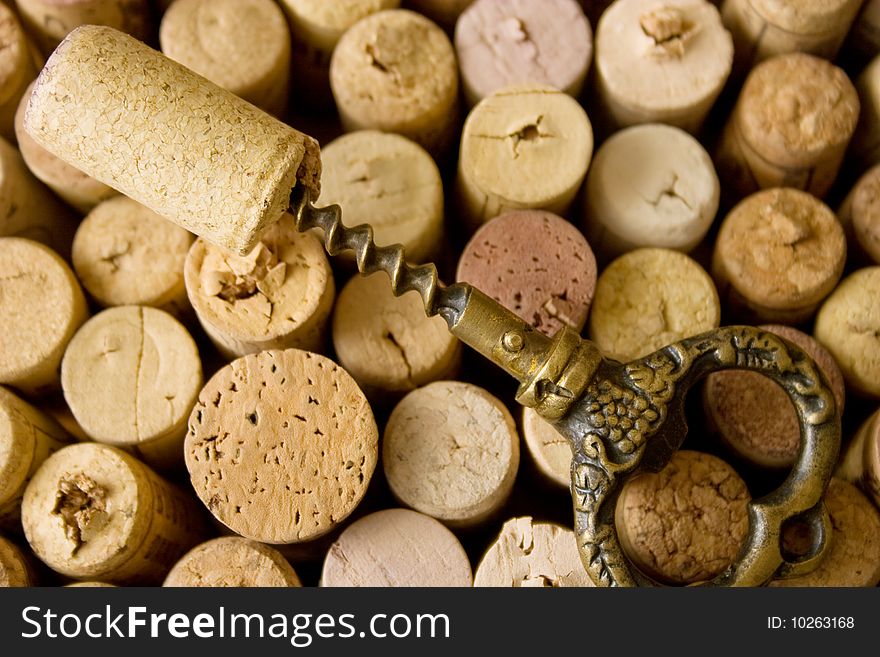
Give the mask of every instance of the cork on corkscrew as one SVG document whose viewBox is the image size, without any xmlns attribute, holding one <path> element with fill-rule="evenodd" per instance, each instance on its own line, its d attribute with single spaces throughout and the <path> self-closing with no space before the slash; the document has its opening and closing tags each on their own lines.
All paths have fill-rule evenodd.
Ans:
<svg viewBox="0 0 880 657">
<path fill-rule="evenodd" d="M 640 471 L 660 471 L 687 433 L 682 401 L 693 382 L 721 368 L 760 371 L 784 387 L 797 412 L 802 442 L 792 470 L 778 490 L 749 503 L 750 532 L 736 562 L 708 583 L 715 585 L 762 585 L 772 577 L 799 574 L 815 566 L 827 546 L 830 526 L 822 501 L 840 446 L 840 422 L 833 395 L 822 373 L 805 353 L 785 339 L 751 327 L 727 327 L 682 340 L 627 364 L 604 358 L 597 346 L 566 327 L 548 338 L 469 283 L 443 285 L 433 264 L 408 264 L 402 246 L 376 247 L 370 226 L 345 227 L 339 206 L 315 208 L 311 203 L 319 188 L 320 160 L 315 141 L 274 119 L 135 40 L 109 28 L 89 26 L 73 31 L 55 52 L 38 79 L 26 111 L 25 128 L 40 145 L 79 168 L 206 239 L 243 254 L 255 244 L 263 230 L 290 211 L 298 231 L 322 229 L 325 249 L 332 255 L 352 250 L 361 274 L 385 271 L 396 296 L 414 289 L 421 297 L 427 316 L 441 315 L 453 334 L 520 381 L 516 399 L 552 423 L 572 447 L 571 487 L 576 535 L 581 558 L 590 578 L 599 586 L 639 585 L 654 583 L 628 562 L 620 546 L 613 511 L 624 481 Z M 796 516 L 813 530 L 810 549 L 795 559 L 784 553 L 780 537 L 783 524 Z"/>
</svg>

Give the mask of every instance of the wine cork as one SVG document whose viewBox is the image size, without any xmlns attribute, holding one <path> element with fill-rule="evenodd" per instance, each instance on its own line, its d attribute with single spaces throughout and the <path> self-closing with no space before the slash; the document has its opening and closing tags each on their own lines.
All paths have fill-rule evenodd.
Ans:
<svg viewBox="0 0 880 657">
<path fill-rule="evenodd" d="M 593 136 L 591 124 L 583 108 L 570 96 L 546 86 L 528 85 L 505 88 L 485 98 L 469 114 L 462 132 L 457 184 L 460 206 L 459 210 L 464 222 L 474 228 L 505 211 L 517 209 L 542 209 L 559 214 L 565 214 L 584 178 L 592 156 Z"/>
<path fill-rule="evenodd" d="M 570 441 L 564 437 L 549 423 L 540 416 L 533 408 L 523 407 L 522 412 L 522 434 L 525 445 L 540 474 L 553 484 L 568 488 L 571 482 L 571 465 L 573 456 Z"/>
<path fill-rule="evenodd" d="M 14 119 L 15 134 L 22 157 L 30 172 L 69 205 L 84 215 L 101 202 L 118 194 L 115 190 L 91 177 L 57 157 L 35 142 L 24 129 L 25 112 L 34 84 L 30 83 L 21 97 Z"/>
<path fill-rule="evenodd" d="M 185 328 L 168 313 L 154 308 L 135 306 L 121 306 L 100 312 L 84 324 L 69 343 L 62 362 L 61 379 L 65 399 L 78 422 L 92 439 L 115 446 L 135 448 L 143 459 L 152 466 L 163 469 L 173 468 L 181 463 L 183 438 L 187 430 L 187 421 L 202 384 L 202 368 L 196 344 Z"/>
<path fill-rule="evenodd" d="M 150 13 L 149 0 L 16 0 L 16 4 L 24 23 L 44 55 L 51 53 L 65 36 L 79 26 L 88 25 L 108 26 L 129 34 L 143 42 L 150 38 Z"/>
<path fill-rule="evenodd" d="M 183 315 L 189 307 L 184 280 L 184 263 L 194 238 L 190 233 L 161 217 L 137 202 L 124 196 L 119 196 L 102 202 L 90 212 L 77 229 L 72 249 L 72 260 L 75 272 L 88 294 L 101 306 L 140 305 L 161 308 L 177 316 Z"/>
<path fill-rule="evenodd" d="M 750 497 L 746 484 L 726 462 L 709 454 L 687 450 L 675 452 L 668 464 L 659 473 L 646 473 L 629 480 L 625 485 L 618 500 L 615 515 L 617 531 L 622 548 L 636 567 L 653 579 L 667 584 L 684 585 L 710 580 L 732 564 L 748 534 L 749 526 L 748 505 Z"/>
<path fill-rule="evenodd" d="M 6 538 L 0 536 L 0 588 L 15 587 L 32 587 L 35 583 L 31 574 L 29 565 L 23 551 Z"/>
<path fill-rule="evenodd" d="M 834 288 L 842 275 L 846 257 L 846 241 L 843 229 L 833 212 L 823 203 L 809 194 L 795 189 L 784 188 L 760 191 L 744 199 L 724 218 L 715 243 L 712 261 L 712 272 L 721 296 L 732 314 L 750 320 L 794 324 L 807 320 L 815 311 L 820 303 Z"/>
<path fill-rule="evenodd" d="M 880 342 L 877 338 L 880 333 L 880 267 L 869 267 L 856 271 L 845 278 L 823 304 L 817 315 L 813 335 L 834 357 L 840 367 L 847 385 L 852 391 L 874 398 L 880 398 Z"/>
<path fill-rule="evenodd" d="M 862 423 L 843 454 L 835 475 L 857 485 L 880 507 L 880 411 L 876 411 Z"/>
<path fill-rule="evenodd" d="M 164 587 L 300 587 L 301 583 L 295 571 L 278 551 L 266 545 L 238 537 L 220 537 L 198 545 L 180 559 L 170 571 L 164 582 Z"/>
<path fill-rule="evenodd" d="M 606 356 L 624 362 L 644 356 L 668 344 L 718 327 L 720 320 L 720 303 L 714 283 L 702 267 L 688 256 L 668 249 L 644 248 L 632 251 L 614 260 L 603 272 L 598 280 L 588 328 L 590 338 Z"/>
<path fill-rule="evenodd" d="M 709 374 L 703 389 L 703 403 L 710 424 L 729 448 L 739 456 L 756 465 L 768 468 L 790 468 L 795 461 L 800 445 L 800 425 L 795 410 L 786 393 L 780 386 L 760 373 L 736 370 Z M 766 325 L 761 328 L 787 339 L 805 351 L 817 364 L 828 381 L 834 396 L 838 414 L 843 414 L 845 394 L 843 375 L 830 353 L 811 337 L 794 328 L 780 325 Z"/>
<path fill-rule="evenodd" d="M 462 87 L 467 104 L 471 107 L 493 92 L 512 85 L 532 82 L 552 86 L 576 97 L 580 94 L 592 56 L 592 29 L 576 0 L 549 0 L 539 3 L 528 0 L 477 0 L 464 11 L 455 26 L 455 46 L 461 73 Z"/>
<path fill-rule="evenodd" d="M 625 129 L 612 135 L 596 153 L 587 178 L 585 198 L 584 228 L 590 243 L 603 259 L 611 259 L 627 251 L 642 247 L 662 247 L 688 252 L 694 249 L 707 233 L 717 212 L 720 198 L 720 185 L 711 158 L 699 142 L 680 129 L 660 124 L 646 124 Z"/>
<path fill-rule="evenodd" d="M 841 46 L 864 0 L 725 0 L 721 11 L 724 24 L 733 36 L 737 54 L 738 66 L 748 68 L 761 61 L 777 55 L 795 52 L 810 53 L 833 61 Z"/>
<path fill-rule="evenodd" d="M 0 528 L 12 532 L 19 528 L 21 502 L 28 481 L 46 458 L 70 441 L 70 437 L 54 420 L 4 388 L 0 386 Z"/>
<path fill-rule="evenodd" d="M 184 271 L 187 294 L 203 328 L 218 350 L 228 359 L 262 350 L 293 347 L 320 351 L 326 340 L 324 332 L 335 298 L 335 285 L 330 265 L 322 245 L 315 235 L 298 233 L 292 216 L 288 214 L 265 232 L 256 246 L 248 255 L 238 256 L 198 238 L 186 257 Z"/>
<path fill-rule="evenodd" d="M 459 17 L 475 0 L 406 0 L 405 5 L 413 10 L 423 14 L 449 31 L 454 28 Z"/>
<path fill-rule="evenodd" d="M 792 187 L 807 191 L 820 198 L 827 193 L 834 181 L 858 120 L 860 106 L 858 93 L 844 72 L 827 61 L 807 54 L 794 53 L 771 58 L 754 68 L 746 80 L 734 109 L 722 133 L 716 156 L 716 162 L 722 182 L 732 196 L 742 197 L 760 189 L 776 187 Z"/>
<path fill-rule="evenodd" d="M 0 384 L 12 385 L 29 394 L 40 394 L 58 387 L 58 369 L 67 344 L 88 315 L 85 298 L 73 273 L 65 262 L 52 250 L 36 242 L 20 238 L 0 238 L 0 279 L 2 286 L 0 297 L 0 352 Z"/>
<path fill-rule="evenodd" d="M 859 171 L 880 163 L 880 119 L 880 55 L 872 59 L 868 65 L 855 80 L 855 87 L 857 91 L 861 109 L 856 129 L 850 147 L 850 154 L 853 165 Z"/>
<path fill-rule="evenodd" d="M 427 318 L 421 296 L 412 290 L 400 297 L 393 296 L 385 273 L 377 273 L 368 277 L 354 276 L 344 287 L 335 306 L 332 327 L 333 345 L 339 361 L 371 399 L 379 401 L 397 398 L 404 393 L 436 380 L 452 378 L 458 373 L 461 360 L 461 343 L 449 331 L 445 321 L 439 316 Z"/>
<path fill-rule="evenodd" d="M 347 131 L 362 129 L 375 129 L 398 133 L 415 141 L 435 156 L 441 156 L 451 144 L 457 123 L 458 71 L 454 50 L 446 34 L 428 19 L 411 11 L 394 9 L 378 12 L 359 21 L 343 35 L 333 53 L 330 68 L 330 83 L 343 125 Z"/>
<path fill-rule="evenodd" d="M 452 527 L 473 526 L 486 520 L 502 506 L 511 492 L 519 463 L 519 440 L 514 421 L 503 403 L 485 390 L 471 384 L 453 381 L 439 381 L 409 393 L 393 410 L 383 434 L 382 460 L 386 478 L 393 494 L 403 504 L 438 519 Z"/>
<path fill-rule="evenodd" d="M 38 74 L 27 38 L 13 10 L 5 5 L 0 4 L 0 43 L 3 47 L 0 51 L 0 135 L 13 143 L 16 139 L 14 127 L 14 118 L 19 102 L 28 86 Z"/>
<path fill-rule="evenodd" d="M 847 235 L 848 255 L 851 262 L 857 261 L 863 264 L 880 264 L 880 165 L 873 167 L 863 174 L 850 191 L 836 213 Z"/>
<path fill-rule="evenodd" d="M 198 235 L 243 254 L 252 250 L 262 230 L 278 220 L 289 206 L 290 189 L 301 183 L 316 199 L 319 189 L 320 165 L 318 143 L 129 36 L 107 27 L 85 26 L 72 32 L 51 56 L 37 80 L 25 113 L 25 128 L 38 144 L 85 172 Z"/>
<path fill-rule="evenodd" d="M 69 209 L 54 197 L 50 191 L 31 174 L 17 149 L 0 137 L 0 236 L 16 236 L 38 241 L 47 245 L 66 258 L 76 229 L 76 224 Z"/>
<path fill-rule="evenodd" d="M 804 575 L 787 579 L 775 579 L 768 584 L 772 587 L 873 587 L 880 583 L 880 514 L 863 493 L 850 483 L 833 477 L 829 484 L 824 500 L 831 520 L 832 534 L 829 538 L 830 548 L 823 560 L 815 570 Z M 795 550 L 809 545 L 809 540 L 799 525 L 791 525 L 783 534 L 783 547 Z"/>
<path fill-rule="evenodd" d="M 308 352 L 290 349 L 282 351 L 265 351 L 237 359 L 217 372 L 203 388 L 192 414 L 185 446 L 186 462 L 195 491 L 217 520 L 241 536 L 269 544 L 303 543 L 326 534 L 345 519 L 362 499 L 377 461 L 378 430 L 367 400 L 350 375 L 328 358 Z"/>
<path fill-rule="evenodd" d="M 457 269 L 456 280 L 470 283 L 499 302 L 546 335 L 551 336 L 565 326 L 580 332 L 586 322 L 596 283 L 597 272 L 596 261 L 589 244 L 577 228 L 557 215 L 539 210 L 522 210 L 508 212 L 485 223 L 472 237 L 461 254 Z"/>
<path fill-rule="evenodd" d="M 723 26 L 718 10 L 705 0 L 617 0 L 602 15 L 597 26 L 595 48 L 596 86 L 603 108 L 615 126 L 624 127 L 640 123 L 663 122 L 696 134 L 731 72 L 734 51 L 731 36 Z"/>
<path fill-rule="evenodd" d="M 291 62 L 290 31 L 282 9 L 272 0 L 178 0 L 166 11 L 160 24 L 159 37 L 162 53 L 269 113 L 281 117 L 287 108 Z"/>
<path fill-rule="evenodd" d="M 443 186 L 439 170 L 431 157 L 421 146 L 403 136 L 375 131 L 357 131 L 337 138 L 321 150 L 323 163 L 321 205 L 340 204 L 347 225 L 371 224 L 376 245 L 385 246 L 399 243 L 404 247 L 407 260 L 414 263 L 428 262 L 439 255 L 444 233 L 444 209 Z"/>
<path fill-rule="evenodd" d="M 95 581 L 84 581 L 82 582 L 76 582 L 69 584 L 65 585 L 65 588 L 115 588 L 115 585 L 103 582 Z"/>
<path fill-rule="evenodd" d="M 25 492 L 22 510 L 22 521 L 28 542 L 38 557 L 56 572 L 78 579 L 95 579 L 118 584 L 158 584 L 178 558 L 198 542 L 204 531 L 202 519 L 190 496 L 157 475 L 140 461 L 116 448 L 96 443 L 84 443 L 66 447 L 47 459 L 33 477 Z"/>
<path fill-rule="evenodd" d="M 536 522 L 530 517 L 518 517 L 505 522 L 497 539 L 491 544 L 479 563 L 474 574 L 474 587 L 594 587 L 593 583 L 583 566 L 577 546 L 577 541 L 573 531 L 553 523 Z"/>
<path fill-rule="evenodd" d="M 408 509 L 386 509 L 361 518 L 346 528 L 328 552 L 323 565 L 320 583 L 321 587 L 470 587 L 473 581 L 471 568 L 467 555 L 455 535 L 435 519 Z"/>
</svg>

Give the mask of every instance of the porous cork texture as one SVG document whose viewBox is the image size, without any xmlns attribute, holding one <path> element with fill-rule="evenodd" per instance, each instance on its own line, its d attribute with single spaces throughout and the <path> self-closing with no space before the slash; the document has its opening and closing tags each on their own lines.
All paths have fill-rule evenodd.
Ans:
<svg viewBox="0 0 880 657">
<path fill-rule="evenodd" d="M 70 210 L 51 193 L 29 170 L 19 151 L 0 136 L 0 236 L 17 236 L 37 241 L 47 245 L 64 257 L 69 256 L 71 243 L 76 229 L 76 223 Z"/>
<path fill-rule="evenodd" d="M 386 273 L 378 272 L 367 277 L 353 276 L 341 292 L 335 306 L 332 324 L 333 347 L 340 363 L 352 376 L 371 399 L 379 401 L 394 399 L 407 392 L 436 380 L 456 377 L 461 361 L 461 343 L 449 332 L 446 322 L 439 316 L 428 318 L 425 314 L 423 302 L 417 292 L 411 291 L 399 297 L 393 296 Z"/>
<path fill-rule="evenodd" d="M 88 294 L 101 306 L 140 305 L 155 307 L 179 315 L 189 307 L 184 280 L 184 263 L 194 238 L 189 232 L 172 223 L 135 201 L 122 195 L 102 202 L 89 213 L 78 227 L 72 247 L 72 261 L 75 272 Z"/>
<path fill-rule="evenodd" d="M 239 256 L 199 238 L 191 247 L 185 262 L 184 277 L 188 297 L 205 332 L 221 353 L 228 359 L 268 349 L 298 348 L 321 351 L 326 341 L 324 331 L 335 300 L 335 285 L 332 271 L 322 244 L 313 233 L 298 233 L 293 217 L 287 213 L 281 220 L 269 228 L 249 255 Z"/>
<path fill-rule="evenodd" d="M 67 345 L 80 325 L 87 319 L 88 313 L 85 298 L 71 269 L 56 253 L 47 247 L 27 239 L 9 237 L 0 239 L 0 280 L 3 284 L 3 293 L 0 297 L 0 361 L 0 384 L 12 385 L 29 394 L 40 394 L 58 387 L 58 368 Z"/>
<path fill-rule="evenodd" d="M 650 577 L 667 584 L 685 585 L 710 580 L 732 564 L 748 534 L 749 522 L 747 509 L 750 497 L 745 483 L 727 463 L 712 455 L 683 449 L 675 453 L 665 468 L 658 473 L 643 474 L 626 482 L 617 504 L 615 518 L 618 535 L 623 549 L 637 567 Z"/>
<path fill-rule="evenodd" d="M 0 536 L 0 588 L 25 587 L 33 586 L 35 583 L 31 575 L 29 565 L 23 551 L 6 538 Z"/>
<path fill-rule="evenodd" d="M 863 493 L 850 483 L 832 477 L 825 495 L 824 501 L 831 520 L 832 532 L 829 551 L 814 571 L 805 575 L 788 579 L 775 579 L 768 584 L 772 587 L 873 587 L 880 583 L 880 512 Z M 796 553 L 805 543 L 802 526 L 792 525 L 783 532 L 782 543 Z"/>
<path fill-rule="evenodd" d="M 577 541 L 573 531 L 553 523 L 537 522 L 528 516 L 514 518 L 504 523 L 500 533 L 484 554 L 474 574 L 474 587 L 533 587 L 542 588 L 591 587 L 595 586 L 583 566 L 577 546 Z"/>
<path fill-rule="evenodd" d="M 880 507 L 880 411 L 876 411 L 863 422 L 845 450 L 839 462 L 835 475 L 857 485 Z"/>
<path fill-rule="evenodd" d="M 163 479 L 134 457 L 114 447 L 93 443 L 83 443 L 66 447 L 48 458 L 36 473 L 26 489 L 22 509 L 22 522 L 28 542 L 39 558 L 55 571 L 77 579 L 95 579 L 118 584 L 159 584 L 173 564 L 188 550 L 199 542 L 205 530 L 202 517 L 190 496 Z"/>
<path fill-rule="evenodd" d="M 173 567 L 163 583 L 163 587 L 300 587 L 301 583 L 294 569 L 275 548 L 239 537 L 221 537 L 200 544 L 183 556 Z"/>
<path fill-rule="evenodd" d="M 502 402 L 480 387 L 458 381 L 438 381 L 410 393 L 400 401 L 391 413 L 383 434 L 382 459 L 385 475 L 392 492 L 403 504 L 440 520 L 452 527 L 470 526 L 484 521 L 500 508 L 511 492 L 519 463 L 519 439 L 514 421 Z"/>
<path fill-rule="evenodd" d="M 800 427 L 795 410 L 787 393 L 779 385 L 760 373 L 737 370 L 710 374 L 706 380 L 703 399 L 708 421 L 728 447 L 740 456 L 759 466 L 774 468 L 790 467 L 794 462 L 801 443 Z M 780 325 L 766 325 L 759 327 L 793 342 L 815 361 L 826 378 L 834 396 L 837 412 L 842 415 L 844 409 L 845 387 L 842 373 L 830 353 L 809 335 L 791 327 Z"/>
<path fill-rule="evenodd" d="M 578 229 L 558 215 L 540 210 L 522 210 L 508 212 L 489 221 L 479 228 L 466 245 L 458 262 L 456 280 L 472 284 L 546 335 L 552 336 L 565 326 L 579 333 L 586 322 L 597 279 L 596 259 L 587 241 Z"/>
<path fill-rule="evenodd" d="M 753 194 L 742 201 L 724 218 L 714 246 L 712 262 L 712 275 L 731 313 L 750 320 L 790 323 L 798 323 L 810 317 L 818 305 L 835 287 L 842 275 L 846 259 L 846 241 L 843 229 L 833 211 L 812 195 L 795 189 L 784 188 L 767 190 Z"/>
<path fill-rule="evenodd" d="M 289 206 L 290 189 L 301 183 L 316 198 L 319 192 L 320 164 L 318 143 L 129 36 L 107 27 L 83 26 L 72 32 L 50 57 L 37 80 L 25 113 L 25 129 L 42 147 L 190 231 L 224 247 L 244 254 L 251 250 L 264 229 L 278 220 Z"/>
<path fill-rule="evenodd" d="M 15 531 L 19 526 L 21 501 L 28 481 L 44 460 L 71 440 L 67 433 L 50 417 L 4 388 L 0 386 L 0 530 Z"/>
<path fill-rule="evenodd" d="M 880 58 L 875 56 L 855 80 L 855 84 L 858 94 L 861 109 L 857 126 L 850 147 L 850 156 L 856 166 L 860 169 L 865 169 L 880 162 L 880 111 Z"/>
<path fill-rule="evenodd" d="M 400 0 L 335 0 L 331 3 L 324 0 L 281 0 L 281 5 L 287 14 L 294 36 L 306 44 L 323 52 L 329 57 L 342 35 L 359 20 L 380 11 L 399 8 Z"/>
<path fill-rule="evenodd" d="M 576 0 L 551 0 L 536 4 L 531 0 L 478 0 L 467 8 L 456 23 L 454 41 L 466 100 L 471 107 L 494 91 L 517 83 L 532 82 L 549 85 L 577 97 L 582 88 L 592 56 L 592 32 L 589 22 Z"/>
<path fill-rule="evenodd" d="M 541 209 L 563 215 L 570 205 L 584 178 L 593 153 L 593 135 L 591 123 L 584 110 L 576 100 L 560 91 L 542 85 L 520 85 L 500 90 L 485 98 L 470 113 L 463 127 L 457 178 L 459 209 L 465 224 L 474 228 L 508 210 L 525 209 Z"/>
<path fill-rule="evenodd" d="M 164 54 L 240 97 L 276 116 L 282 116 L 287 106 L 291 65 L 290 31 L 284 13 L 274 0 L 178 0 L 164 13 L 159 32 L 159 40 Z"/>
<path fill-rule="evenodd" d="M 320 205 L 340 204 L 346 225 L 369 224 L 373 229 L 374 242 L 379 246 L 402 245 L 405 249 L 407 261 L 414 263 L 428 262 L 439 255 L 443 237 L 444 201 L 441 175 L 433 159 L 421 146 L 403 136 L 371 130 L 358 131 L 339 137 L 322 149 L 323 171 Z"/>
<path fill-rule="evenodd" d="M 7 140 L 14 142 L 16 138 L 14 127 L 14 118 L 17 107 L 29 84 L 36 76 L 37 72 L 27 38 L 13 10 L 4 4 L 0 4 L 0 43 L 3 47 L 0 51 L 0 135 Z"/>
<path fill-rule="evenodd" d="M 142 41 L 149 40 L 151 25 L 149 0 L 16 0 L 16 5 L 22 18 L 43 54 L 49 54 L 69 32 L 82 25 L 95 25 L 108 26 L 126 33 Z"/>
<path fill-rule="evenodd" d="M 880 398 L 880 267 L 868 267 L 854 272 L 845 278 L 823 304 L 818 313 L 814 327 L 814 336 L 834 357 L 840 367 L 847 385 L 857 392 L 875 399 Z"/>
<path fill-rule="evenodd" d="M 62 360 L 61 379 L 65 399 L 77 421 L 93 440 L 122 447 L 135 447 L 146 462 L 161 468 L 179 466 L 182 459 L 182 445 L 190 413 L 202 384 L 202 368 L 197 346 L 188 331 L 168 313 L 157 309 L 139 306 L 121 306 L 103 311 L 86 322 L 70 342 Z"/>
<path fill-rule="evenodd" d="M 375 13 L 357 22 L 342 36 L 333 53 L 330 68 L 330 83 L 343 125 L 347 131 L 362 129 L 374 129 L 397 133 L 414 140 L 435 156 L 444 153 L 451 142 L 457 118 L 458 88 L 458 69 L 452 44 L 442 29 L 426 18 L 411 11 L 396 9 Z"/>
<path fill-rule="evenodd" d="M 615 125 L 626 126 L 648 122 L 663 122 L 696 133 L 729 76 L 732 67 L 734 51 L 732 38 L 722 24 L 717 8 L 705 0 L 618 0 L 604 12 L 597 25 L 595 45 L 596 88 L 605 110 Z"/>
<path fill-rule="evenodd" d="M 865 172 L 851 190 L 838 210 L 837 214 L 845 229 L 848 239 L 850 257 L 857 257 L 869 264 L 880 264 L 880 164 Z"/>
<path fill-rule="evenodd" d="M 587 177 L 583 224 L 590 245 L 600 254 L 600 258 L 609 260 L 627 251 L 643 247 L 660 247 L 689 252 L 704 238 L 716 215 L 720 198 L 720 184 L 710 156 L 699 142 L 681 129 L 661 124 L 647 124 L 623 129 L 607 139 L 596 153 Z"/>
<path fill-rule="evenodd" d="M 15 114 L 14 121 L 15 134 L 21 155 L 30 172 L 63 200 L 84 215 L 101 202 L 119 194 L 113 188 L 87 175 L 37 144 L 24 128 L 25 111 L 34 85 L 33 81 L 27 88 L 22 96 Z"/>
<path fill-rule="evenodd" d="M 833 60 L 862 4 L 862 0 L 738 0 L 725 0 L 722 6 L 722 19 L 734 37 L 738 58 L 742 65 L 749 65 L 775 55 L 793 52 L 806 52 Z"/>
<path fill-rule="evenodd" d="M 266 543 L 281 544 L 305 542 L 326 534 L 347 517 L 362 499 L 375 467 L 378 454 L 378 430 L 367 400 L 350 375 L 328 358 L 303 350 L 265 351 L 237 359 L 217 372 L 202 389 L 190 419 L 185 446 L 186 465 L 197 495 L 219 521 L 241 536 Z"/>
<path fill-rule="evenodd" d="M 588 325 L 589 336 L 606 356 L 624 362 L 644 356 L 668 344 L 718 327 L 720 320 L 720 303 L 714 283 L 702 267 L 688 256 L 676 251 L 665 249 L 644 248 L 630 252 L 614 260 L 599 277 Z"/>
<path fill-rule="evenodd" d="M 522 436 L 527 449 L 539 472 L 547 479 L 553 483 L 567 489 L 571 482 L 571 466 L 573 455 L 570 441 L 564 437 L 549 423 L 540 416 L 533 408 L 523 407 L 522 412 Z"/>
<path fill-rule="evenodd" d="M 473 582 L 471 566 L 463 547 L 454 534 L 435 519 L 408 509 L 386 509 L 361 518 L 347 527 L 329 549 L 323 565 L 320 586 L 328 587 L 470 587 Z"/>
<path fill-rule="evenodd" d="M 801 53 L 792 53 L 771 58 L 752 69 L 743 86 L 735 108 L 722 135 L 716 160 L 719 169 L 741 195 L 772 187 L 793 187 L 805 190 L 821 198 L 828 192 L 836 177 L 848 145 L 855 131 L 860 112 L 859 96 L 845 72 L 824 59 Z"/>
</svg>

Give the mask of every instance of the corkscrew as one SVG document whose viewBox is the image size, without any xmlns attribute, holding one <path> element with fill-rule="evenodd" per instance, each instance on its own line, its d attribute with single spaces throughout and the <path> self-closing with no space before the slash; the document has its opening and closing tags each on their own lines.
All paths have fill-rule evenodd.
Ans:
<svg viewBox="0 0 880 657">
<path fill-rule="evenodd" d="M 801 429 L 801 444 L 794 467 L 778 489 L 749 503 L 750 533 L 734 564 L 706 584 L 724 586 L 757 586 L 775 577 L 790 577 L 812 570 L 820 562 L 830 542 L 830 523 L 822 498 L 837 459 L 840 442 L 840 422 L 832 392 L 816 364 L 795 345 L 771 333 L 747 326 L 724 327 L 671 344 L 641 359 L 624 364 L 604 358 L 595 346 L 566 326 L 550 339 L 469 283 L 442 284 L 434 264 L 407 264 L 403 246 L 376 247 L 370 226 L 345 227 L 340 206 L 314 207 L 301 185 L 292 191 L 291 208 L 298 230 L 322 229 L 326 251 L 332 255 L 353 250 L 360 273 L 386 272 L 395 296 L 414 289 L 422 298 L 427 316 L 442 315 L 451 333 L 520 381 L 515 400 L 533 408 L 568 440 L 572 450 L 571 487 L 577 543 L 584 566 L 597 586 L 634 586 L 654 583 L 630 564 L 619 542 L 614 523 L 614 508 L 625 481 L 639 472 L 659 472 L 682 443 L 687 431 L 683 403 L 688 389 L 706 374 L 723 369 L 747 369 L 761 372 L 783 387 L 794 404 Z M 812 539 L 807 553 L 795 556 L 785 554 L 781 546 L 783 526 L 794 519 L 808 526 Z"/>
</svg>

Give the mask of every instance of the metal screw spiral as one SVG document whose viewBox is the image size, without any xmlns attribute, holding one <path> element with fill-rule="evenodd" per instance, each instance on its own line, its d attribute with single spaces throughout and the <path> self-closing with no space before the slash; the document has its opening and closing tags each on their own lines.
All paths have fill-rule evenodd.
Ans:
<svg viewBox="0 0 880 657">
<path fill-rule="evenodd" d="M 412 265 L 406 262 L 404 248 L 399 244 L 383 247 L 374 244 L 372 228 L 366 224 L 347 228 L 342 222 L 342 212 L 338 205 L 316 208 L 312 205 L 307 192 L 299 185 L 291 192 L 290 211 L 294 216 L 297 228 L 301 233 L 313 228 L 319 228 L 323 231 L 325 248 L 330 255 L 336 255 L 347 250 L 354 251 L 358 269 L 364 276 L 382 270 L 389 276 L 393 295 L 399 296 L 411 290 L 418 292 L 422 298 L 427 317 L 440 314 L 451 328 L 458 322 L 466 306 L 470 290 L 467 286 L 456 284 L 445 286 L 440 280 L 435 264 Z"/>
</svg>

